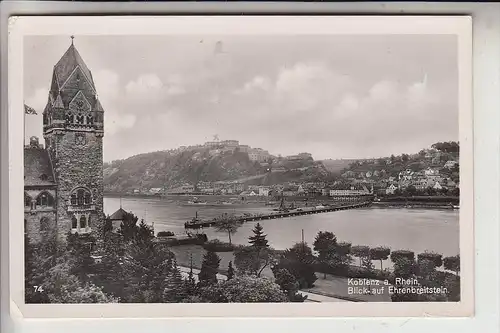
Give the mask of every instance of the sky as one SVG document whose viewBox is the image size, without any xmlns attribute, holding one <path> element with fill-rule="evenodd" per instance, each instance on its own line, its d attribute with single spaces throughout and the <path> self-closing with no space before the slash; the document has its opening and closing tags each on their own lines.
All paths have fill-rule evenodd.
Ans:
<svg viewBox="0 0 500 333">
<path fill-rule="evenodd" d="M 446 35 L 217 36 L 76 36 L 73 42 L 92 73 L 99 98 L 105 111 L 104 161 L 109 161 L 147 152 L 176 148 L 182 145 L 202 144 L 217 135 L 221 140 L 234 139 L 251 146 L 266 149 L 272 154 L 285 156 L 302 152 L 312 153 L 315 159 L 368 158 L 404 153 L 414 153 L 439 141 L 458 140 L 458 73 L 456 36 Z M 71 44 L 70 36 L 30 36 L 24 38 L 24 102 L 37 110 L 39 115 L 25 115 L 25 137 L 42 136 L 42 112 L 47 102 L 53 67 Z"/>
</svg>

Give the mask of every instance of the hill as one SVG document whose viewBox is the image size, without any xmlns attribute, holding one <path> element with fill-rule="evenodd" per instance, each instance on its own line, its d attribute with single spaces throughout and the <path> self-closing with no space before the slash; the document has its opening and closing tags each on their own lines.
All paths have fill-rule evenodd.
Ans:
<svg viewBox="0 0 500 333">
<path fill-rule="evenodd" d="M 300 161 L 288 161 L 284 159 L 274 159 L 262 164 L 250 160 L 247 153 L 236 151 L 228 151 L 214 155 L 209 148 L 198 148 L 181 152 L 162 151 L 143 154 L 105 164 L 103 172 L 105 192 L 123 193 L 138 189 L 165 188 L 173 188 L 187 184 L 195 185 L 201 182 L 230 181 L 236 180 L 249 184 L 260 184 L 271 185 L 291 181 L 313 180 L 314 181 L 321 180 L 329 176 L 329 172 L 324 167 L 321 162 L 315 162 L 311 159 Z"/>
<path fill-rule="evenodd" d="M 338 173 L 345 169 L 349 167 L 349 165 L 353 163 L 358 161 L 359 160 L 347 159 L 329 159 L 321 161 L 323 164 L 328 171 L 334 173 Z"/>
</svg>

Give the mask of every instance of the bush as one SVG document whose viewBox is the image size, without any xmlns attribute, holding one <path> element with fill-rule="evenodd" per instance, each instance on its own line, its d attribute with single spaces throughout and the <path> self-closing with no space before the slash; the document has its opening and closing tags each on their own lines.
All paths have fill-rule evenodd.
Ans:
<svg viewBox="0 0 500 333">
<path fill-rule="evenodd" d="M 381 270 L 383 269 L 382 264 L 383 260 L 387 260 L 391 252 L 389 248 L 385 247 L 378 247 L 374 248 L 371 248 L 369 252 L 370 252 L 370 258 L 373 260 L 379 260 L 381 265 Z"/>
<path fill-rule="evenodd" d="M 224 242 L 221 241 L 217 239 L 213 239 L 203 244 L 203 248 L 208 251 L 217 252 L 230 252 L 234 250 L 235 246 L 231 244 Z"/>
<path fill-rule="evenodd" d="M 415 259 L 415 254 L 413 251 L 405 250 L 395 250 L 397 251 L 393 251 L 390 255 L 390 258 L 393 263 L 395 263 L 399 260 L 403 258 L 405 258 L 411 261 L 414 261 Z"/>
<path fill-rule="evenodd" d="M 458 254 L 457 256 L 447 257 L 446 256 L 443 260 L 444 268 L 448 270 L 454 271 L 457 275 L 460 271 L 460 257 Z"/>
<path fill-rule="evenodd" d="M 434 263 L 435 267 L 441 267 L 443 263 L 442 259 L 442 255 L 440 254 L 435 253 L 431 252 L 425 252 L 424 253 L 420 253 L 417 257 L 419 262 L 424 260 L 428 260 Z"/>
<path fill-rule="evenodd" d="M 157 233 L 157 237 L 170 237 L 175 236 L 173 232 L 169 231 L 161 231 Z"/>
</svg>

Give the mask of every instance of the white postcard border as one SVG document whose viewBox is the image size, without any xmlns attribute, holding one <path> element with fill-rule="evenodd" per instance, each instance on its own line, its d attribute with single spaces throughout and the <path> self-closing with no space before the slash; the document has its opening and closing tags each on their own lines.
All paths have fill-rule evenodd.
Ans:
<svg viewBox="0 0 500 333">
<path fill-rule="evenodd" d="M 40 305 L 24 304 L 24 258 L 22 225 L 23 203 L 21 186 L 11 186 L 9 190 L 9 217 L 11 313 L 12 317 L 39 318 L 153 318 L 176 317 L 342 317 L 365 316 L 387 317 L 410 316 L 472 316 L 474 308 L 474 271 L 473 148 L 472 75 L 472 41 L 471 18 L 467 16 L 297 16 L 269 16 L 171 17 L 76 17 L 66 16 L 62 17 L 12 17 L 9 22 L 9 94 L 8 98 L 9 134 L 9 179 L 11 184 L 23 184 L 23 74 L 23 37 L 27 35 L 150 35 L 167 34 L 180 35 L 211 34 L 216 35 L 297 34 L 456 34 L 458 39 L 459 89 L 459 122 L 461 151 L 460 170 L 461 181 L 460 238 L 462 301 L 457 303 L 320 303 L 250 304 L 76 304 L 72 305 L 46 304 Z"/>
</svg>

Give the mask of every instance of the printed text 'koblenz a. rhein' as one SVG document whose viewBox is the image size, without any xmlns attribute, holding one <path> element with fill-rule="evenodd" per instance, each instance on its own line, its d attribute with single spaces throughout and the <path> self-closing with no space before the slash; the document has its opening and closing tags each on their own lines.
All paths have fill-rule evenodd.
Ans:
<svg viewBox="0 0 500 333">
<path fill-rule="evenodd" d="M 390 294 L 388 295 L 397 294 L 413 294 L 415 295 L 446 294 L 448 289 L 444 287 L 435 287 L 421 286 L 417 278 L 395 278 L 393 283 L 388 280 L 381 280 L 362 278 L 349 278 L 347 282 L 349 295 L 367 295 L 371 294 L 373 295 Z"/>
</svg>

